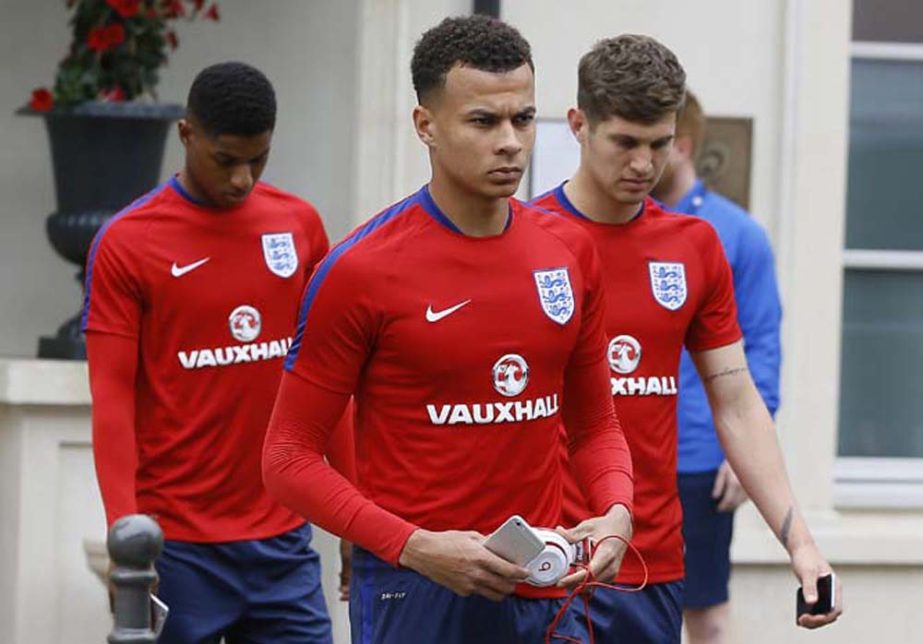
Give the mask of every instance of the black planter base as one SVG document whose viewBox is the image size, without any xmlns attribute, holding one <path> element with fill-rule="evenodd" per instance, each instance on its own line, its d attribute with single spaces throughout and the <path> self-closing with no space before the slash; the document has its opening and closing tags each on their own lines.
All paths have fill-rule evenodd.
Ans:
<svg viewBox="0 0 923 644">
<path fill-rule="evenodd" d="M 38 357 L 43 359 L 66 360 L 86 360 L 86 343 L 81 339 L 76 339 L 46 336 L 42 336 L 39 340 L 38 349 Z"/>
<path fill-rule="evenodd" d="M 78 314 L 64 323 L 59 329 L 56 336 L 40 336 L 38 347 L 38 357 L 46 359 L 73 360 L 86 360 L 86 345 L 80 330 L 80 315 Z"/>
</svg>

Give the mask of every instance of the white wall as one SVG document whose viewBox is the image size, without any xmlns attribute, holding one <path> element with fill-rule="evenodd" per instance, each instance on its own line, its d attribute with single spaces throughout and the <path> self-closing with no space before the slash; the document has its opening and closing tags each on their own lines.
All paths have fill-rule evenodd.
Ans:
<svg viewBox="0 0 923 644">
<path fill-rule="evenodd" d="M 47 139 L 41 119 L 14 115 L 14 111 L 28 102 L 33 88 L 52 85 L 55 64 L 65 53 L 69 41 L 64 3 L 24 0 L 4 0 L 0 13 L 0 99 L 0 272 L 0 355 L 35 355 L 38 335 L 52 335 L 66 318 L 76 313 L 80 305 L 80 290 L 73 276 L 77 269 L 57 256 L 45 238 L 45 217 L 55 210 L 54 190 Z"/>
<path fill-rule="evenodd" d="M 410 65 L 413 48 L 422 33 L 446 17 L 470 13 L 472 3 L 468 0 L 364 0 L 362 4 L 360 38 L 360 72 L 357 85 L 359 134 L 356 143 L 356 223 L 363 221 L 386 206 L 415 191 L 431 177 L 426 150 L 413 131 L 411 115 L 416 102 L 410 71 Z"/>
<path fill-rule="evenodd" d="M 221 0 L 221 22 L 204 21 L 178 24 L 180 46 L 163 72 L 159 90 L 160 100 L 183 102 L 194 75 L 207 64 L 230 59 L 244 60 L 264 70 L 275 86 L 280 107 L 272 155 L 264 178 L 313 202 L 320 211 L 332 239 L 338 239 L 351 228 L 355 141 L 358 0 L 273 0 L 272 5 L 244 0 Z M 72 275 L 77 268 L 58 258 L 44 237 L 44 217 L 55 209 L 47 140 L 41 119 L 13 116 L 13 110 L 27 102 L 32 88 L 53 83 L 56 61 L 65 53 L 69 39 L 67 15 L 62 2 L 34 2 L 30 0 L 4 0 L 0 22 L 0 88 L 0 194 L 4 196 L 0 212 L 0 355 L 34 356 L 37 334 L 54 334 L 59 323 L 78 310 L 80 294 Z M 182 149 L 172 133 L 163 167 L 166 177 L 182 163 Z"/>
</svg>

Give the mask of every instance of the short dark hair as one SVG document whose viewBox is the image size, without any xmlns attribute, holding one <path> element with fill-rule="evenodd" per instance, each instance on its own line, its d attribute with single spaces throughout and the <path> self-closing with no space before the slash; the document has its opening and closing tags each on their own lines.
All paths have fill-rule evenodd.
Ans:
<svg viewBox="0 0 923 644">
<path fill-rule="evenodd" d="M 670 113 L 679 112 L 684 100 L 686 74 L 673 52 L 653 38 L 642 35 L 626 34 L 600 41 L 579 61 L 577 106 L 585 112 L 591 124 L 616 116 L 629 120 L 648 124 L 658 121 Z"/>
<path fill-rule="evenodd" d="M 414 88 L 420 103 L 434 90 L 444 87 L 447 73 L 457 64 L 479 70 L 497 73 L 511 71 L 527 63 L 534 71 L 530 45 L 516 29 L 498 19 L 479 14 L 444 19 L 441 23 L 425 32 L 415 46 L 411 64 L 411 70 Z"/>
<path fill-rule="evenodd" d="M 187 110 L 211 137 L 226 134 L 246 136 L 254 136 L 274 129 L 276 114 L 276 101 L 273 86 L 263 73 L 251 66 L 240 62 L 224 62 L 207 67 L 198 73 L 191 86 L 187 101 Z"/>
</svg>

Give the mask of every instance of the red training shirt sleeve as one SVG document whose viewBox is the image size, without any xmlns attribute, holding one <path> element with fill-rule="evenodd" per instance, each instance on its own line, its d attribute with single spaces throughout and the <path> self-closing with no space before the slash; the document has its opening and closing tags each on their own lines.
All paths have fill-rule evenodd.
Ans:
<svg viewBox="0 0 923 644">
<path fill-rule="evenodd" d="M 97 331 L 137 338 L 140 328 L 143 296 L 141 284 L 132 255 L 139 252 L 129 239 L 125 239 L 113 225 L 118 223 L 114 219 L 99 232 L 91 248 L 87 266 L 86 292 L 82 323 L 82 331 Z"/>
<path fill-rule="evenodd" d="M 588 248 L 581 263 L 584 268 L 584 293 L 580 337 L 565 373 L 562 414 L 568 434 L 568 448 L 572 468 L 594 515 L 602 515 L 615 504 L 623 504 L 631 513 L 633 496 L 633 476 L 630 452 L 613 405 L 605 346 L 603 287 L 599 259 L 594 249 Z"/>
<path fill-rule="evenodd" d="M 276 404 L 267 433 L 263 454 L 263 472 L 266 488 L 281 502 L 321 527 L 367 549 L 383 559 L 396 565 L 406 542 L 416 527 L 378 506 L 362 495 L 352 483 L 324 460 L 323 453 L 333 427 L 342 416 L 349 396 L 330 392 L 287 371 L 283 376 Z"/>
<path fill-rule="evenodd" d="M 326 457 L 331 466 L 353 484 L 358 484 L 358 479 L 355 455 L 355 446 L 354 425 L 355 411 L 354 402 L 351 398 L 347 404 L 346 408 L 329 439 L 326 450 Z"/>
<path fill-rule="evenodd" d="M 134 386 L 138 362 L 137 339 L 119 335 L 90 331 L 87 335 L 87 345 L 90 383 L 92 398 L 92 441 L 95 466 L 108 526 L 121 517 L 136 512 L 135 480 L 137 465 L 135 430 L 135 395 Z"/>
<path fill-rule="evenodd" d="M 135 481 L 137 462 L 135 427 L 135 381 L 138 365 L 138 342 L 143 304 L 141 287 L 133 259 L 133 244 L 119 231 L 115 217 L 96 236 L 88 259 L 86 289 L 82 328 L 86 333 L 90 384 L 92 399 L 92 441 L 98 482 L 109 525 L 122 516 L 136 512 Z"/>
<path fill-rule="evenodd" d="M 689 351 L 695 352 L 718 348 L 731 344 L 741 339 L 742 335 L 738 324 L 732 272 L 718 235 L 710 225 L 704 224 L 701 228 L 705 242 L 699 246 L 702 250 L 702 259 L 706 280 L 706 293 L 686 334 L 685 345 Z"/>
</svg>

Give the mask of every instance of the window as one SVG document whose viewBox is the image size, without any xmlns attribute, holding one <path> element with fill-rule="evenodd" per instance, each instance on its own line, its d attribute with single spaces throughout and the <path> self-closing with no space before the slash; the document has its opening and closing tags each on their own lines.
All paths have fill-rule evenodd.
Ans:
<svg viewBox="0 0 923 644">
<path fill-rule="evenodd" d="M 839 505 L 886 507 L 923 507 L 923 174 L 923 5 L 911 0 L 856 0 L 854 7 L 854 40 L 852 48 L 849 151 L 842 348 L 836 500 Z"/>
</svg>

